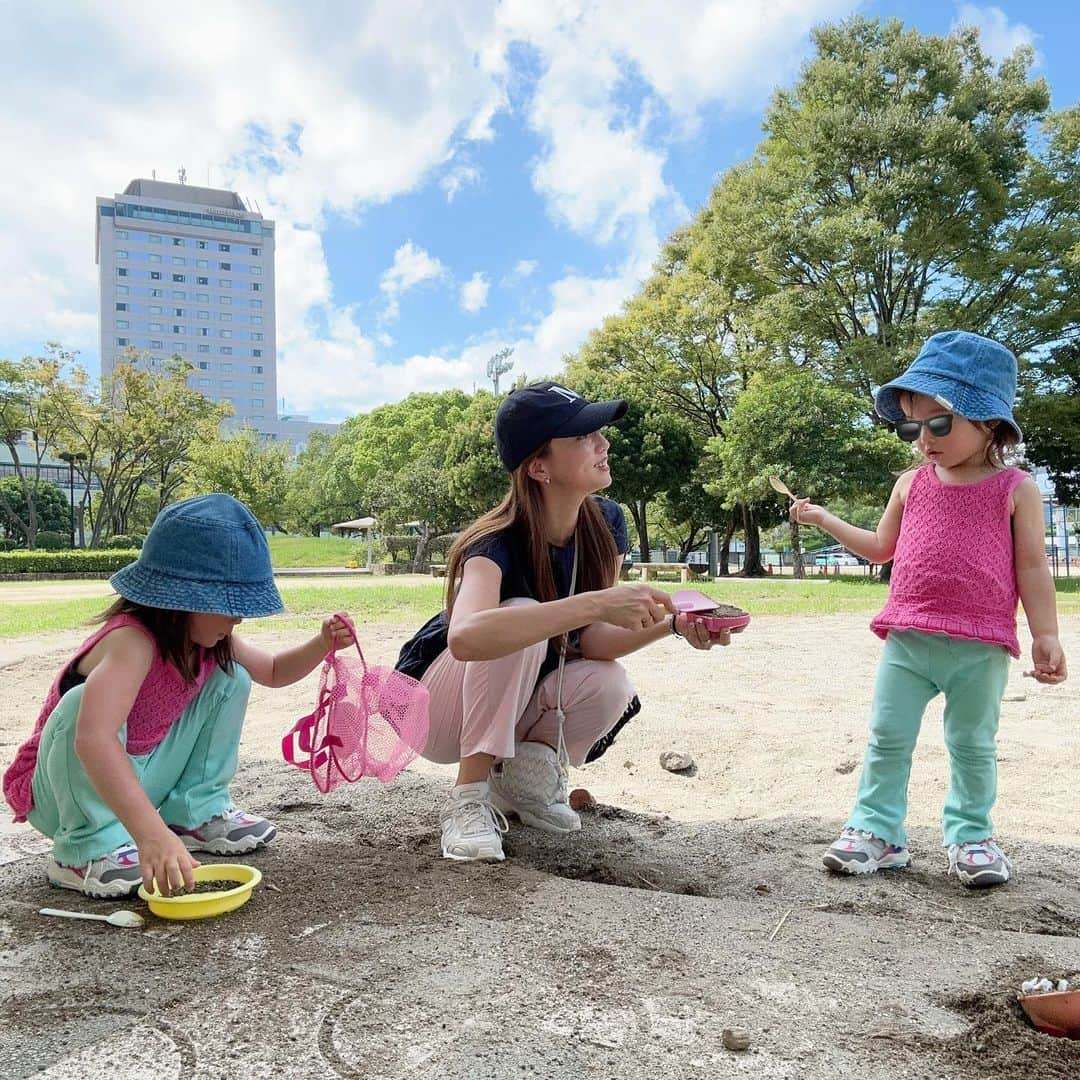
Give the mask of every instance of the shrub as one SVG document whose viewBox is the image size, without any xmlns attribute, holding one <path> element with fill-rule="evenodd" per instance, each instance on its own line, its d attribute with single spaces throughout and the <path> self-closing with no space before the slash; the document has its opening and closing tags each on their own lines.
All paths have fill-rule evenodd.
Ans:
<svg viewBox="0 0 1080 1080">
<path fill-rule="evenodd" d="M 71 548 L 70 536 L 62 533 L 50 531 L 41 531 L 36 534 L 35 546 L 38 550 L 47 551 L 57 551 Z"/>
<path fill-rule="evenodd" d="M 136 560 L 139 553 L 134 550 L 120 551 L 88 550 L 77 549 L 62 551 L 22 551 L 0 552 L 0 574 L 63 573 L 111 573 Z"/>
<path fill-rule="evenodd" d="M 131 550 L 141 548 L 141 542 L 137 542 L 134 537 L 123 534 L 117 534 L 108 538 L 104 543 L 100 545 L 102 549 L 113 550 Z"/>
<path fill-rule="evenodd" d="M 16 550 L 21 546 L 18 540 L 5 538 L 0 538 L 0 552 Z"/>
</svg>

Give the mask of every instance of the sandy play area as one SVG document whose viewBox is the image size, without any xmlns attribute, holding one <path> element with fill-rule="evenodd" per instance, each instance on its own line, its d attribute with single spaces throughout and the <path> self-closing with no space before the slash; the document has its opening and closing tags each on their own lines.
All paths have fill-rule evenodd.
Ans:
<svg viewBox="0 0 1080 1080">
<path fill-rule="evenodd" d="M 757 618 L 732 648 L 701 655 L 672 639 L 626 660 L 644 707 L 601 760 L 571 776 L 600 802 L 579 835 L 558 839 L 514 825 L 501 866 L 451 864 L 439 856 L 437 810 L 450 770 L 419 762 L 388 788 L 364 781 L 326 796 L 280 759 L 280 735 L 312 706 L 316 676 L 283 691 L 255 690 L 234 794 L 238 803 L 276 820 L 280 838 L 251 859 L 266 875 L 250 904 L 216 920 L 184 924 L 152 919 L 143 931 L 40 917 L 42 905 L 106 912 L 118 906 L 47 888 L 42 843 L 29 829 L 0 828 L 0 1057 L 3 1077 L 262 1077 L 615 1078 L 751 1076 L 757 1078 L 1072 1078 L 1080 1077 L 1080 1044 L 1037 1034 L 1022 1018 L 1011 991 L 1033 973 L 1080 979 L 1080 618 L 1066 617 L 1062 636 L 1075 673 L 1061 688 L 1040 688 L 1015 664 L 1002 718 L 997 834 L 1016 861 L 1017 878 L 1001 890 L 969 894 L 947 876 L 937 821 L 948 778 L 939 702 L 928 713 L 910 787 L 913 869 L 854 880 L 821 872 L 820 855 L 841 825 L 857 784 L 871 686 L 880 645 L 860 616 Z M 0 641 L 0 761 L 7 762 L 29 727 L 54 673 L 82 634 Z M 411 628 L 381 625 L 362 631 L 369 660 L 389 663 Z M 668 749 L 689 752 L 697 766 L 689 775 L 665 773 L 657 758 Z M 738 1026 L 750 1033 L 748 1051 L 725 1049 L 721 1031 Z M 273 645 L 301 637 L 270 630 L 258 639 Z"/>
</svg>

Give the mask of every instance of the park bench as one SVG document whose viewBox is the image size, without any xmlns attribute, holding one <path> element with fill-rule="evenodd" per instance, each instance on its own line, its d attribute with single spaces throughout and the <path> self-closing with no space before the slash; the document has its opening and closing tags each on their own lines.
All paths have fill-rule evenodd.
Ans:
<svg viewBox="0 0 1080 1080">
<path fill-rule="evenodd" d="M 437 578 L 446 576 L 447 570 L 447 564 L 430 563 L 430 570 L 432 578 Z"/>
<path fill-rule="evenodd" d="M 687 562 L 652 562 L 644 563 L 635 564 L 639 572 L 640 580 L 645 581 L 656 579 L 660 573 L 677 573 L 681 582 L 689 582 L 693 580 L 695 575 Z"/>
</svg>

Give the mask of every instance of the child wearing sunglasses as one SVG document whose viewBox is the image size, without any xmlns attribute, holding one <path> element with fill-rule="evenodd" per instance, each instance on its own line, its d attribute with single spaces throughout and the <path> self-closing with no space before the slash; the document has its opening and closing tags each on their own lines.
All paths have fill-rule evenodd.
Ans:
<svg viewBox="0 0 1080 1080">
<path fill-rule="evenodd" d="M 865 874 L 911 864 L 904 828 L 911 761 L 925 707 L 939 692 L 945 695 L 944 729 L 951 765 L 951 783 L 942 818 L 950 871 L 967 887 L 993 887 L 1009 880 L 1010 862 L 994 839 L 990 814 L 996 795 L 996 733 L 1010 656 L 1020 657 L 1016 623 L 1017 600 L 1022 601 L 1032 636 L 1033 675 L 1040 683 L 1057 684 L 1066 678 L 1066 662 L 1058 636 L 1055 593 L 1045 554 L 1042 497 L 1031 476 L 1005 464 L 1005 453 L 1022 438 L 1012 412 L 1016 388 L 1016 359 L 1006 347 L 971 332 L 950 331 L 930 337 L 907 372 L 877 391 L 875 409 L 924 456 L 924 464 L 900 475 L 876 531 L 856 528 L 802 497 L 791 506 L 791 519 L 825 530 L 851 551 L 876 564 L 894 559 L 888 601 L 870 626 L 885 642 L 874 694 L 868 746 L 854 808 L 842 833 L 823 856 L 824 867 L 840 873 Z"/>
</svg>

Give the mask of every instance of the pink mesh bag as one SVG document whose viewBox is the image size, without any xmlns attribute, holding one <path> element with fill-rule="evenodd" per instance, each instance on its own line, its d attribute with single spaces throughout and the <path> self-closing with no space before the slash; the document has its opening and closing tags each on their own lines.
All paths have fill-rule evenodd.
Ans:
<svg viewBox="0 0 1080 1080">
<path fill-rule="evenodd" d="M 338 612 L 337 617 L 349 628 L 359 659 L 331 648 L 322 667 L 316 711 L 298 721 L 282 740 L 282 751 L 286 761 L 309 772 L 317 788 L 325 794 L 342 781 L 354 782 L 368 775 L 386 784 L 396 776 L 425 748 L 429 724 L 429 696 L 427 688 L 411 677 L 392 669 L 367 665 L 349 617 Z"/>
</svg>

